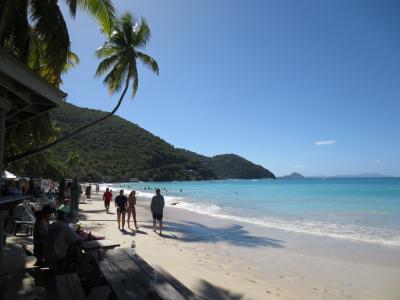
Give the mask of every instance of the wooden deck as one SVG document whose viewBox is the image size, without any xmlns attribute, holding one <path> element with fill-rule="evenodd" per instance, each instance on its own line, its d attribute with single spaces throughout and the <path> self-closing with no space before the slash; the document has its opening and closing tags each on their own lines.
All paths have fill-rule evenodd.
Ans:
<svg viewBox="0 0 400 300">
<path fill-rule="evenodd" d="M 123 300 L 128 299 L 171 299 L 178 300 L 199 299 L 196 295 L 165 270 L 159 268 L 155 270 L 138 255 L 133 255 L 128 248 L 118 248 L 104 252 L 103 258 L 98 259 L 97 254 L 92 251 L 92 256 L 96 261 L 99 268 L 117 299 Z M 156 274 L 157 279 L 154 281 L 154 274 Z"/>
</svg>

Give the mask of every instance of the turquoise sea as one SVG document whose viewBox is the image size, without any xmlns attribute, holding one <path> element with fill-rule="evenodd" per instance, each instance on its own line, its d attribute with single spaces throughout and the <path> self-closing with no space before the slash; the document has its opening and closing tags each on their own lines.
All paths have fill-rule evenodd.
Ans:
<svg viewBox="0 0 400 300">
<path fill-rule="evenodd" d="M 400 178 L 369 178 L 367 179 L 313 179 L 291 180 L 229 180 L 177 182 L 153 182 L 121 183 L 111 185 L 116 190 L 122 187 L 127 191 L 138 190 L 140 198 L 149 199 L 153 194 L 155 188 L 160 188 L 166 199 L 167 206 L 172 206 L 220 218 L 288 231 L 364 242 L 375 243 L 391 246 L 400 247 Z"/>
</svg>

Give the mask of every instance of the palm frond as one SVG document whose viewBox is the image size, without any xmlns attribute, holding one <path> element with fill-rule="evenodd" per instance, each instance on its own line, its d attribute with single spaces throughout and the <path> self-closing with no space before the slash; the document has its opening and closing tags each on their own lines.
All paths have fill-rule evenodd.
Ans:
<svg viewBox="0 0 400 300">
<path fill-rule="evenodd" d="M 67 63 L 64 67 L 62 73 L 65 73 L 72 68 L 76 67 L 80 62 L 78 55 L 73 52 L 69 52 L 68 55 Z"/>
<path fill-rule="evenodd" d="M 23 62 L 27 61 L 29 55 L 30 33 L 30 27 L 28 21 L 28 5 L 27 1 L 0 0 L 0 47 L 5 48 L 16 56 L 20 58 Z"/>
<path fill-rule="evenodd" d="M 141 62 L 156 74 L 158 75 L 159 73 L 159 68 L 157 62 L 151 57 L 150 56 L 139 51 L 136 51 L 136 54 L 138 58 L 139 58 Z"/>
<path fill-rule="evenodd" d="M 143 17 L 141 20 L 141 23 L 138 30 L 135 35 L 135 43 L 136 47 L 140 48 L 144 48 L 150 40 L 151 36 L 151 32 L 149 27 L 145 19 Z"/>
<path fill-rule="evenodd" d="M 95 54 L 98 58 L 102 58 L 110 56 L 110 55 L 114 55 L 118 50 L 118 48 L 113 45 L 113 44 L 109 42 L 105 42 L 103 45 L 96 50 Z"/>
<path fill-rule="evenodd" d="M 116 92 L 121 91 L 120 90 L 125 79 L 128 74 L 129 67 L 127 65 L 127 61 L 126 57 L 119 57 L 119 59 L 115 64 L 111 71 L 109 73 L 104 79 L 103 81 L 108 87 L 110 93 L 112 94 Z"/>
<path fill-rule="evenodd" d="M 75 0 L 65 0 L 66 3 L 69 9 L 70 13 L 72 17 L 75 17 L 77 8 L 77 1 Z"/>
<path fill-rule="evenodd" d="M 116 12 L 111 0 L 76 0 L 78 5 L 78 6 L 91 13 L 98 21 L 101 24 L 103 32 L 109 35 L 111 34 L 114 25 Z"/>
<path fill-rule="evenodd" d="M 48 63 L 49 67 L 52 68 L 55 74 L 61 74 L 62 71 L 68 60 L 68 54 L 70 51 L 70 40 L 66 24 L 61 11 L 56 1 L 51 1 L 31 0 L 31 17 L 34 29 L 39 38 L 43 41 L 44 50 L 44 58 Z"/>
<path fill-rule="evenodd" d="M 104 59 L 99 65 L 96 71 L 95 77 L 99 77 L 108 71 L 116 62 L 119 58 L 119 56 L 118 55 L 114 55 Z"/>
</svg>

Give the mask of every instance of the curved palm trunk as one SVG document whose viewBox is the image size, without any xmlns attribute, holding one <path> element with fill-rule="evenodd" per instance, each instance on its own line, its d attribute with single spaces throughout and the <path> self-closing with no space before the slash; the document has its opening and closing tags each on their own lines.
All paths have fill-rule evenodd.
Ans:
<svg viewBox="0 0 400 300">
<path fill-rule="evenodd" d="M 35 149 L 10 157 L 4 158 L 4 164 L 6 164 L 31 157 L 35 155 L 39 154 L 48 149 L 69 138 L 81 132 L 86 129 L 103 121 L 113 115 L 114 115 L 120 106 L 127 91 L 129 86 L 129 75 L 126 81 L 125 87 L 121 95 L 117 104 L 113 110 L 109 113 L 103 117 L 99 118 L 99 119 L 85 125 L 69 133 L 55 141 L 45 146 Z"/>
</svg>

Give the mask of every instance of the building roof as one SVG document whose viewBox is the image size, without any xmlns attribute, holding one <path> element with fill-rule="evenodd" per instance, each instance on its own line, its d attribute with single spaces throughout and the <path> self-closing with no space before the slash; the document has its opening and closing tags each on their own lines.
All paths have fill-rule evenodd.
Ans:
<svg viewBox="0 0 400 300">
<path fill-rule="evenodd" d="M 8 103 L 8 111 L 6 115 L 6 128 L 12 127 L 46 112 L 59 105 L 63 99 L 68 95 L 50 84 L 35 72 L 29 69 L 17 59 L 3 50 L 0 50 L 0 102 L 4 103 Z"/>
</svg>

